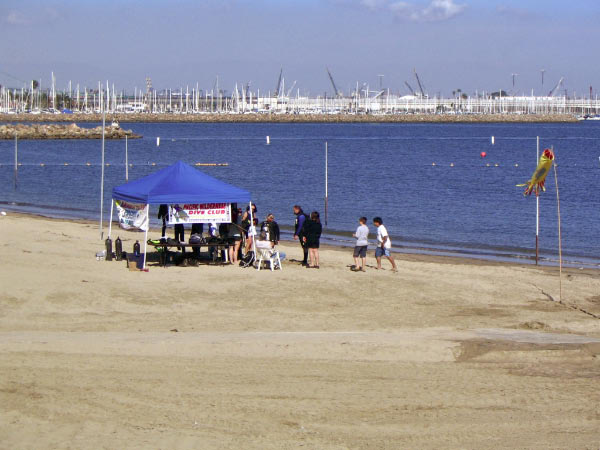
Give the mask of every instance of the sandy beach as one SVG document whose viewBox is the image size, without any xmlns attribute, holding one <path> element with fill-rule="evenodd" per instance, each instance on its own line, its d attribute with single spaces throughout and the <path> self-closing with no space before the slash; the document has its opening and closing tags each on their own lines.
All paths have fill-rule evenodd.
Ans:
<svg viewBox="0 0 600 450">
<path fill-rule="evenodd" d="M 600 447 L 600 319 L 600 271 L 568 269 L 563 272 L 563 304 L 559 303 L 558 269 L 433 256 L 397 255 L 398 273 L 374 270 L 373 251 L 369 251 L 367 273 L 350 272 L 351 249 L 321 248 L 321 269 L 306 269 L 289 260 L 302 257 L 298 244 L 288 242 L 281 245 L 288 257 L 281 272 L 259 271 L 233 266 L 159 267 L 152 261 L 148 273 L 128 271 L 124 262 L 96 261 L 94 254 L 103 248 L 97 224 L 10 214 L 0 217 L 2 241 L 0 264 L 0 448 L 11 449 L 159 449 L 282 449 L 293 448 L 334 449 L 463 448 L 592 449 Z M 126 251 L 144 235 L 113 229 L 113 239 L 120 235 Z"/>
</svg>

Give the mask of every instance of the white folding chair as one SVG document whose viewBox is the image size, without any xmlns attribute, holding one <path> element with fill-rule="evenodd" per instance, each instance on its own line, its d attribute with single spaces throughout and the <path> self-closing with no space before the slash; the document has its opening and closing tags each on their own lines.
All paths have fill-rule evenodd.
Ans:
<svg viewBox="0 0 600 450">
<path fill-rule="evenodd" d="M 282 270 L 282 267 L 279 252 L 275 250 L 269 248 L 269 249 L 264 248 L 262 249 L 258 249 L 259 257 L 257 265 L 257 268 L 260 272 L 262 265 L 263 261 L 268 261 L 272 272 L 276 269 Z"/>
</svg>

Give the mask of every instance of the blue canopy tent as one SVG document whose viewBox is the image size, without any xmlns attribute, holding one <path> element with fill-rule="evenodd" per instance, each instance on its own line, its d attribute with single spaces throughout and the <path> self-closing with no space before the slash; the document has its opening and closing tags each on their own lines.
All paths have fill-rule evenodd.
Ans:
<svg viewBox="0 0 600 450">
<path fill-rule="evenodd" d="M 231 185 L 212 177 L 179 160 L 174 164 L 142 178 L 114 187 L 112 192 L 111 211 L 111 219 L 109 223 L 109 238 L 111 234 L 114 199 L 147 205 L 156 204 L 201 203 L 243 203 L 250 202 L 251 197 L 249 192 L 240 188 Z M 146 245 L 145 243 L 144 260 L 144 269 L 146 260 Z M 147 229 L 145 241 L 147 243 Z M 146 212 L 149 214 L 149 207 Z"/>
</svg>

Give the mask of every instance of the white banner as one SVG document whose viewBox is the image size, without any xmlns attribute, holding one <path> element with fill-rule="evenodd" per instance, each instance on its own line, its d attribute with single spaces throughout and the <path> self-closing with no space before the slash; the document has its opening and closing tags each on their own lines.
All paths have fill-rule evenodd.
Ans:
<svg viewBox="0 0 600 450">
<path fill-rule="evenodd" d="M 205 223 L 215 222 L 216 223 L 231 223 L 231 203 L 206 203 L 204 204 L 183 204 L 169 205 L 169 213 L 168 224 L 182 224 Z"/>
<path fill-rule="evenodd" d="M 133 231 L 148 231 L 148 205 L 143 204 L 131 203 L 120 200 L 116 200 L 115 203 L 117 210 L 119 224 L 122 229 Z"/>
</svg>

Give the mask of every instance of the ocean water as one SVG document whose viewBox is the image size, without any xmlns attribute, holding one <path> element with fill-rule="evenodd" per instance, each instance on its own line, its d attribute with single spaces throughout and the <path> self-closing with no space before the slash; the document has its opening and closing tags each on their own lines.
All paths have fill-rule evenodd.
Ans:
<svg viewBox="0 0 600 450">
<path fill-rule="evenodd" d="M 227 167 L 199 167 L 206 173 L 249 190 L 258 206 L 260 218 L 272 211 L 280 225 L 291 226 L 294 220 L 292 205 L 301 204 L 306 212 L 318 210 L 324 220 L 325 163 L 325 141 L 328 145 L 328 183 L 329 205 L 326 230 L 328 241 L 349 244 L 359 216 L 381 216 L 391 235 L 395 247 L 408 251 L 426 252 L 433 251 L 484 257 L 531 259 L 535 249 L 535 197 L 524 197 L 516 184 L 528 181 L 536 165 L 536 136 L 540 136 L 540 148 L 554 146 L 558 168 L 563 249 L 566 260 L 600 265 L 600 123 L 572 124 L 150 124 L 120 124 L 145 138 L 128 142 L 130 180 L 144 176 L 178 160 L 190 163 L 228 163 Z M 101 142 L 97 140 L 67 141 L 20 141 L 18 180 L 14 180 L 14 141 L 0 141 L 0 209 L 19 210 L 64 217 L 99 218 Z M 540 196 L 540 248 L 545 261 L 551 262 L 557 258 L 558 241 L 556 192 L 553 171 L 547 178 L 547 191 Z M 125 181 L 125 141 L 106 141 L 105 193 L 104 208 L 106 220 L 110 210 L 110 193 L 113 187 Z M 266 145 L 266 136 L 270 136 L 271 144 Z"/>
</svg>

